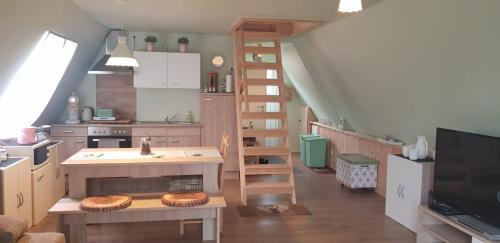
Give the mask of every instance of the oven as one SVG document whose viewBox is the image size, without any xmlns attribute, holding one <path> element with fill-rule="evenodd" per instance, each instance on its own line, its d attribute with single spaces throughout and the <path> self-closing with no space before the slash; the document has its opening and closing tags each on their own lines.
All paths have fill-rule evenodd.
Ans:
<svg viewBox="0 0 500 243">
<path fill-rule="evenodd" d="M 113 127 L 99 126 L 97 127 L 88 127 L 88 148 L 132 148 L 132 127 Z"/>
</svg>

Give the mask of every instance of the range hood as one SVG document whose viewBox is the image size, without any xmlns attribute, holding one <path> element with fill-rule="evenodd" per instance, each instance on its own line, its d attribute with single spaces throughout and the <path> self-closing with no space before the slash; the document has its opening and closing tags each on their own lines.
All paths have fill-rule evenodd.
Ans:
<svg viewBox="0 0 500 243">
<path fill-rule="evenodd" d="M 87 72 L 90 74 L 110 74 L 129 75 L 133 74 L 133 67 L 108 66 L 105 65 L 109 58 L 110 58 L 111 54 L 118 43 L 118 37 L 120 36 L 121 30 L 111 29 L 108 33 L 105 42 L 105 55 Z"/>
</svg>

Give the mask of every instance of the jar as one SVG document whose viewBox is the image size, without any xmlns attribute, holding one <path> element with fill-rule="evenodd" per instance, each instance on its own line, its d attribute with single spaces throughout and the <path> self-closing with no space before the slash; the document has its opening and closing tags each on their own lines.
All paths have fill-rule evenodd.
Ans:
<svg viewBox="0 0 500 243">
<path fill-rule="evenodd" d="M 2 162 L 8 159 L 8 155 L 6 149 L 2 148 L 0 148 L 0 162 Z"/>
<path fill-rule="evenodd" d="M 145 137 L 141 138 L 141 140 L 140 148 L 141 148 L 140 154 L 143 155 L 148 155 L 152 154 L 151 149 L 151 137 Z"/>
</svg>

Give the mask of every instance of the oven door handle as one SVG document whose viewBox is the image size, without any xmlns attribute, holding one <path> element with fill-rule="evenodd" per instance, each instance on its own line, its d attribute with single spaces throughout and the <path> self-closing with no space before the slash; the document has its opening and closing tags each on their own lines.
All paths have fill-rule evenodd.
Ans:
<svg viewBox="0 0 500 243">
<path fill-rule="evenodd" d="M 118 140 L 120 142 L 126 142 L 126 139 L 105 139 L 108 140 Z M 93 142 L 98 142 L 101 140 L 99 139 L 92 139 Z"/>
</svg>

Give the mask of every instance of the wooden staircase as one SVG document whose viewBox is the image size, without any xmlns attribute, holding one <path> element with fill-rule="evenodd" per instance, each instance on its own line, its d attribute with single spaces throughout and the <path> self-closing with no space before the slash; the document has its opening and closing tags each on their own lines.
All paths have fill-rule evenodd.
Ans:
<svg viewBox="0 0 500 243">
<path fill-rule="evenodd" d="M 280 24 L 262 21 L 249 23 L 242 21 L 233 30 L 235 61 L 236 66 L 235 71 L 236 98 L 238 133 L 241 197 L 242 203 L 247 205 L 247 195 L 258 194 L 288 194 L 292 203 L 296 203 L 293 168 L 289 144 L 288 120 L 286 106 L 285 87 L 283 77 L 283 69 L 281 59 Z M 279 163 L 259 164 L 259 158 L 267 158 L 269 157 L 278 158 Z M 268 103 L 278 103 L 279 110 L 271 112 L 263 111 Z M 278 86 L 279 95 L 267 95 L 266 86 Z M 278 121 L 279 126 L 272 129 L 266 129 L 266 120 Z M 244 138 L 259 141 L 256 145 L 250 146 L 244 142 Z M 266 146 L 268 138 L 274 138 L 274 146 Z M 273 61 L 255 59 L 256 55 L 263 58 L 267 57 Z M 253 129 L 248 128 L 250 120 L 255 124 Z M 274 73 L 273 78 L 269 77 L 269 72 Z M 260 110 L 255 108 L 260 104 Z M 282 180 L 273 180 L 278 177 Z"/>
</svg>

